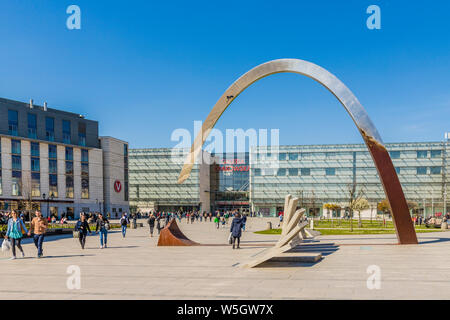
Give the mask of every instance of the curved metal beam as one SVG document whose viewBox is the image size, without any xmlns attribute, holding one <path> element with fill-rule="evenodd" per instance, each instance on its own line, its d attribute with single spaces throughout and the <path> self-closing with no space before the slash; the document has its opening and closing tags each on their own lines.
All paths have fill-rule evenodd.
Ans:
<svg viewBox="0 0 450 320">
<path fill-rule="evenodd" d="M 391 159 L 377 130 L 359 101 L 347 87 L 335 76 L 320 66 L 307 61 L 296 59 L 280 59 L 267 62 L 252 69 L 235 81 L 224 93 L 217 102 L 203 124 L 201 132 L 196 137 L 179 176 L 178 183 L 184 182 L 189 176 L 196 159 L 211 130 L 227 107 L 251 84 L 267 76 L 278 73 L 296 73 L 307 76 L 320 83 L 332 93 L 340 102 L 349 114 L 359 130 L 371 154 L 380 177 L 385 193 L 390 205 L 399 244 L 417 244 L 417 237 L 410 216 L 406 200 L 400 183 Z"/>
</svg>

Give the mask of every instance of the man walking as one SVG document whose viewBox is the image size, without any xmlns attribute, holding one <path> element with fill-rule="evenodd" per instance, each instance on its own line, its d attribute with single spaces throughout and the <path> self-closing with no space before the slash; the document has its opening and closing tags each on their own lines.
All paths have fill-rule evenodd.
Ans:
<svg viewBox="0 0 450 320">
<path fill-rule="evenodd" d="M 79 241 L 82 249 L 84 249 L 86 240 L 86 237 L 88 232 L 91 233 L 91 231 L 89 225 L 86 220 L 86 216 L 83 212 L 80 216 L 80 220 L 76 223 L 75 230 L 78 231 L 79 231 Z"/>
<path fill-rule="evenodd" d="M 46 230 L 48 226 L 48 220 L 43 217 L 41 212 L 40 211 L 36 211 L 35 213 L 35 217 L 32 219 L 29 231 L 28 232 L 28 236 L 31 236 L 31 233 L 33 233 L 33 237 L 34 243 L 37 249 L 37 257 L 40 258 L 43 256 L 43 245 L 44 237 Z"/>
<path fill-rule="evenodd" d="M 126 235 L 127 226 L 129 222 L 127 217 L 126 213 L 123 213 L 121 219 L 120 218 L 120 223 L 122 231 L 122 235 L 124 239 Z"/>
</svg>

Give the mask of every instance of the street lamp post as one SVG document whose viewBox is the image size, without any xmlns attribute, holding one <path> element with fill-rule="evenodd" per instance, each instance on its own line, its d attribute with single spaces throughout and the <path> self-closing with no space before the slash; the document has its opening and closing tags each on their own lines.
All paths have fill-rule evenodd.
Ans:
<svg viewBox="0 0 450 320">
<path fill-rule="evenodd" d="M 46 195 L 44 192 L 42 195 L 43 200 L 47 200 L 47 219 L 49 216 L 49 208 L 50 198 L 53 202 L 54 196 L 54 195 L 52 192 L 50 196 L 46 196 Z"/>
</svg>

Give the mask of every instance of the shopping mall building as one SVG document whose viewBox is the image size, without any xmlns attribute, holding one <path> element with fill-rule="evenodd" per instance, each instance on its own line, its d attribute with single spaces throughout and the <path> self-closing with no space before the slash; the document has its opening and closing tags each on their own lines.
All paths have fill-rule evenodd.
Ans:
<svg viewBox="0 0 450 320">
<path fill-rule="evenodd" d="M 273 216 L 282 210 L 285 195 L 291 194 L 299 198 L 299 206 L 306 207 L 308 214 L 319 214 L 327 216 L 331 213 L 322 207 L 327 203 L 337 204 L 342 207 L 334 215 L 345 216 L 350 199 L 350 191 L 354 186 L 356 193 L 369 200 L 370 208 L 361 213 L 364 217 L 375 217 L 377 213 L 377 204 L 386 198 L 375 167 L 365 144 L 344 144 L 334 145 L 279 146 L 276 151 L 261 147 L 252 148 L 249 153 L 210 155 L 212 162 L 196 164 L 190 178 L 180 186 L 176 182 L 182 166 L 182 161 L 174 162 L 171 155 L 172 149 L 142 149 L 130 150 L 130 205 L 137 210 L 145 211 L 151 209 L 162 210 L 192 209 L 206 211 L 238 209 L 242 211 L 251 211 Z M 447 135 L 444 142 L 386 143 L 400 180 L 407 200 L 416 203 L 415 213 L 428 215 L 449 210 L 450 206 L 447 200 L 447 210 L 443 206 L 448 192 L 447 177 L 449 170 L 449 141 Z"/>
<path fill-rule="evenodd" d="M 76 219 L 81 212 L 109 212 L 113 217 L 129 210 L 128 199 L 128 143 L 111 137 L 99 137 L 97 121 L 87 120 L 84 116 L 47 107 L 46 103 L 42 106 L 35 105 L 32 100 L 27 103 L 0 98 L 0 210 L 17 210 L 22 211 L 41 210 L 45 216 L 52 215 L 59 217 L 64 215 Z"/>
</svg>

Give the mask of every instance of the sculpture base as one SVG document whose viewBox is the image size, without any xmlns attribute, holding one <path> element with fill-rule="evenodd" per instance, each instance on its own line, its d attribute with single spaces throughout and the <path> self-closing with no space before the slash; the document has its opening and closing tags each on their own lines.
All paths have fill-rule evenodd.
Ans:
<svg viewBox="0 0 450 320">
<path fill-rule="evenodd" d="M 162 229 L 159 237 L 157 246 L 195 246 L 200 244 L 193 241 L 187 238 L 182 232 L 179 228 L 177 224 L 175 219 L 172 219 L 167 225 L 167 226 Z"/>
</svg>

